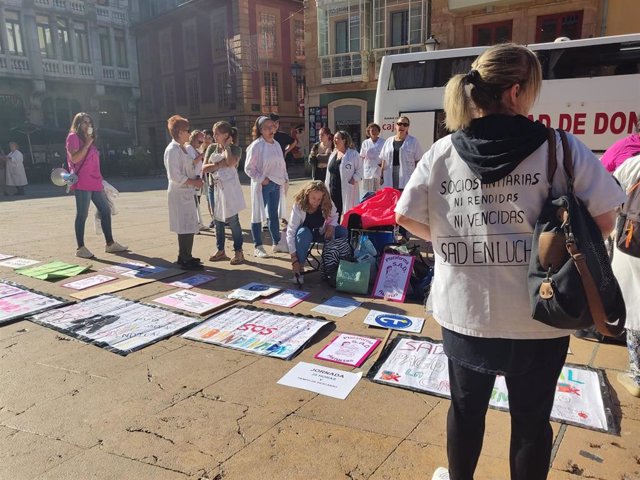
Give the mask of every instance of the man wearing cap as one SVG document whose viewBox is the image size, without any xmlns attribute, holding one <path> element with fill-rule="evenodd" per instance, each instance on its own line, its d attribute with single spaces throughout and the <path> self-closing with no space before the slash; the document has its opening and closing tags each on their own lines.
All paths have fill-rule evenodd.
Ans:
<svg viewBox="0 0 640 480">
<path fill-rule="evenodd" d="M 276 132 L 274 137 L 275 141 L 279 143 L 282 149 L 284 157 L 286 158 L 287 154 L 296 147 L 298 141 L 286 133 L 279 130 L 280 123 L 279 122 L 279 115 L 270 112 L 269 117 L 275 124 Z"/>
</svg>

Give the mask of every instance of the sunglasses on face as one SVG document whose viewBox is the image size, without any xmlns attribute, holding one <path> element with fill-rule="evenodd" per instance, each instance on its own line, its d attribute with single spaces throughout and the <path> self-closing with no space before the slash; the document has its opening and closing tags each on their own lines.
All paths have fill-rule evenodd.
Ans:
<svg viewBox="0 0 640 480">
<path fill-rule="evenodd" d="M 405 122 L 397 122 L 396 124 L 397 126 L 408 127 L 409 125 L 409 123 Z"/>
</svg>

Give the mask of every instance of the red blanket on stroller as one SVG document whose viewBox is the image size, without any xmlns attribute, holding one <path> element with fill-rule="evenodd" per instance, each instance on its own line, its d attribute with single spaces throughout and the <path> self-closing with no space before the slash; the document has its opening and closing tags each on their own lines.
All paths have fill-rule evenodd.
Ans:
<svg viewBox="0 0 640 480">
<path fill-rule="evenodd" d="M 399 190 L 394 189 L 389 186 L 378 191 L 371 197 L 346 212 L 341 222 L 343 226 L 347 227 L 349 223 L 349 217 L 354 214 L 360 215 L 363 229 L 367 229 L 375 227 L 394 226 L 396 225 L 394 212 L 396 204 L 401 194 Z"/>
</svg>

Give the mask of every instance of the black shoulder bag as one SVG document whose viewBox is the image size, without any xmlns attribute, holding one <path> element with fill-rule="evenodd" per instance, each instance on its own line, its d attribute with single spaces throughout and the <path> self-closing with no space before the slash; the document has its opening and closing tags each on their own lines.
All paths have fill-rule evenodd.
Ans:
<svg viewBox="0 0 640 480">
<path fill-rule="evenodd" d="M 559 329 L 581 329 L 594 325 L 601 334 L 608 336 L 618 336 L 623 332 L 626 318 L 626 308 L 618 283 L 613 274 L 601 231 L 580 199 L 575 196 L 573 188 L 573 166 L 571 153 L 565 132 L 559 129 L 564 155 L 564 167 L 568 178 L 566 194 L 554 198 L 551 192 L 553 176 L 557 168 L 555 131 L 549 128 L 549 166 L 548 171 L 549 195 L 534 228 L 532 249 L 528 273 L 528 285 L 531 302 L 533 319 Z"/>
</svg>

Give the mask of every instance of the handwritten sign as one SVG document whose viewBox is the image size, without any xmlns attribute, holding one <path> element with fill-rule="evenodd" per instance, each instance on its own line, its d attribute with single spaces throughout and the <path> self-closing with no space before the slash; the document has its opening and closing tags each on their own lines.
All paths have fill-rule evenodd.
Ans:
<svg viewBox="0 0 640 480">
<path fill-rule="evenodd" d="M 384 254 L 378 272 L 373 291 L 373 297 L 399 302 L 404 302 L 413 268 L 415 257 L 407 255 Z"/>
<path fill-rule="evenodd" d="M 253 282 L 236 289 L 226 297 L 233 299 L 248 301 L 256 300 L 257 298 L 269 296 L 281 290 L 279 287 L 275 287 L 265 284 Z"/>
<path fill-rule="evenodd" d="M 262 303 L 290 308 L 291 308 L 300 303 L 307 297 L 310 295 L 310 292 L 301 291 L 297 290 L 285 290 L 285 291 L 271 298 L 263 300 Z"/>
<path fill-rule="evenodd" d="M 336 337 L 318 353 L 313 357 L 322 360 L 358 367 L 362 365 L 369 356 L 381 342 L 381 340 L 372 338 L 342 333 Z"/>
<path fill-rule="evenodd" d="M 20 285 L 0 282 L 0 325 L 15 320 L 26 317 L 26 316 L 64 304 L 63 300 L 51 297 L 39 292 L 32 291 Z"/>
<path fill-rule="evenodd" d="M 116 277 L 109 276 L 105 275 L 96 275 L 88 277 L 61 285 L 66 288 L 77 290 L 81 290 L 95 286 L 104 283 L 109 282 L 116 279 Z"/>
<path fill-rule="evenodd" d="M 328 321 L 323 321 L 308 317 L 295 316 L 290 314 L 257 309 L 234 307 L 218 314 L 185 333 L 183 337 L 189 339 L 236 349 L 252 353 L 284 359 L 288 359 L 294 356 Z"/>
<path fill-rule="evenodd" d="M 368 372 L 367 377 L 376 382 L 450 398 L 448 363 L 441 343 L 422 338 L 399 335 L 383 353 L 382 357 Z M 610 398 L 605 391 L 603 375 L 601 371 L 577 365 L 565 364 L 558 380 L 554 404 L 551 414 L 552 420 L 590 429 L 613 433 L 614 423 L 607 415 L 613 406 Z M 497 409 L 508 410 L 508 392 L 504 377 L 497 376 L 490 400 L 490 406 Z"/>
<path fill-rule="evenodd" d="M 220 308 L 233 302 L 232 300 L 220 298 L 202 294 L 188 290 L 181 290 L 168 295 L 154 299 L 154 302 L 175 308 L 202 315 L 212 312 Z"/>
</svg>

